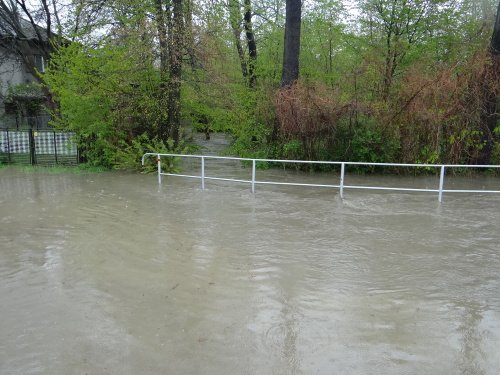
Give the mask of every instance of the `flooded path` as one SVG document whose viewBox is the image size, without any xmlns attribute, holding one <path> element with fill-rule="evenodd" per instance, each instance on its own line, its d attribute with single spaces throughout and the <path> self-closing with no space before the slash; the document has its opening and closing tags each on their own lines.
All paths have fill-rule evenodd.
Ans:
<svg viewBox="0 0 500 375">
<path fill-rule="evenodd" d="M 498 374 L 500 367 L 500 196 L 485 195 L 446 195 L 441 206 L 432 194 L 346 192 L 342 202 L 335 189 L 259 186 L 253 196 L 246 185 L 207 182 L 207 191 L 201 191 L 197 181 L 169 177 L 161 188 L 156 185 L 156 176 L 124 173 L 57 175 L 41 172 L 27 173 L 9 168 L 0 171 L 0 374 L 383 374 Z M 472 182 L 499 189 L 498 179 L 476 179 Z M 279 171 L 258 171 L 261 176 L 278 179 Z M 321 181 L 328 176 L 307 175 L 311 180 Z M 418 184 L 435 183 L 423 177 Z M 449 182 L 461 185 L 471 181 L 457 180 Z M 374 176 L 381 185 L 388 180 Z M 404 184 L 415 180 L 402 178 Z"/>
</svg>

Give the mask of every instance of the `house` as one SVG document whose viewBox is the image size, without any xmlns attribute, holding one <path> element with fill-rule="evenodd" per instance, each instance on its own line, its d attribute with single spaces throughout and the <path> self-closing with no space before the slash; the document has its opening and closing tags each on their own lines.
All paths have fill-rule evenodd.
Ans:
<svg viewBox="0 0 500 375">
<path fill-rule="evenodd" d="M 48 117 L 42 110 L 43 104 L 47 99 L 40 87 L 36 84 L 40 82 L 39 75 L 45 71 L 47 59 L 52 50 L 48 34 L 46 29 L 24 19 L 15 16 L 9 13 L 7 17 L 0 12 L 0 127 L 46 127 Z"/>
</svg>

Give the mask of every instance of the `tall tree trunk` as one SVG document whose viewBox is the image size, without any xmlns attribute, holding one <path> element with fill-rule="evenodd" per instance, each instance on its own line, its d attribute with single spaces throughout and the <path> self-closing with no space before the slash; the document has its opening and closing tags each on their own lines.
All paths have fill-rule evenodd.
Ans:
<svg viewBox="0 0 500 375">
<path fill-rule="evenodd" d="M 168 95 L 166 82 L 168 75 L 168 40 L 167 27 L 165 17 L 165 10 L 163 4 L 163 0 L 155 0 L 155 17 L 159 43 L 160 67 L 160 84 L 158 90 L 159 101 L 163 102 L 166 96 Z M 169 128 L 168 120 L 163 116 L 159 117 L 158 134 L 159 138 L 165 140 L 168 138 Z"/>
<path fill-rule="evenodd" d="M 248 69 L 249 87 L 254 88 L 256 83 L 256 74 L 255 70 L 257 57 L 257 49 L 251 19 L 252 15 L 251 8 L 251 4 L 250 0 L 244 0 L 244 24 L 248 46 L 249 54 Z"/>
<path fill-rule="evenodd" d="M 162 0 L 155 0 L 156 23 L 156 27 L 157 27 L 160 52 L 160 72 L 162 80 L 166 77 L 167 69 L 167 51 L 168 47 L 167 32 L 167 27 L 165 21 L 164 11 L 163 4 Z"/>
<path fill-rule="evenodd" d="M 384 101 L 387 101 L 389 96 L 396 67 L 396 50 L 398 42 L 399 37 L 395 32 L 396 27 L 397 29 L 395 18 L 396 20 L 396 1 L 393 1 L 391 9 L 390 16 L 385 25 L 386 39 L 386 52 L 384 72 L 381 94 Z M 383 12 L 382 8 L 379 12 Z M 395 39 L 393 42 L 393 36 Z"/>
<path fill-rule="evenodd" d="M 50 41 L 52 38 L 52 31 L 51 33 L 52 27 L 52 22 L 51 12 L 49 6 L 49 5 L 46 0 L 41 0 L 42 5 L 45 13 L 45 19 L 46 25 L 47 39 Z"/>
<path fill-rule="evenodd" d="M 168 116 L 167 121 L 170 135 L 173 139 L 176 146 L 179 141 L 180 116 L 181 106 L 180 100 L 182 71 L 182 60 L 184 33 L 184 26 L 183 19 L 184 15 L 183 8 L 183 0 L 172 0 L 173 8 L 172 27 L 170 31 L 171 37 L 171 41 L 169 59 L 169 81 L 168 104 Z"/>
<path fill-rule="evenodd" d="M 286 0 L 286 12 L 285 31 L 284 44 L 283 67 L 281 85 L 283 87 L 289 87 L 298 79 L 299 75 L 300 34 L 301 32 L 301 0 Z"/>
<path fill-rule="evenodd" d="M 496 18 L 493 32 L 490 45 L 492 54 L 496 56 L 500 55 L 500 2 L 499 2 L 497 10 Z"/>
<path fill-rule="evenodd" d="M 394 52 L 391 45 L 391 40 L 392 36 L 390 30 L 386 40 L 386 53 L 385 62 L 384 73 L 381 92 L 383 100 L 386 101 L 388 98 L 391 86 L 392 86 L 392 81 L 394 68 L 393 63 L 393 56 Z"/>
<path fill-rule="evenodd" d="M 193 12 L 193 0 L 185 0 L 185 43 L 186 51 L 189 57 L 189 62 L 193 72 L 198 64 L 195 52 L 195 47 L 192 18 Z"/>
<path fill-rule="evenodd" d="M 233 34 L 235 39 L 236 47 L 238 54 L 242 75 L 245 80 L 247 79 L 248 75 L 247 63 L 246 62 L 245 56 L 241 42 L 240 36 L 242 31 L 235 28 L 233 28 Z"/>
<path fill-rule="evenodd" d="M 281 84 L 281 88 L 284 89 L 290 88 L 299 77 L 299 66 L 300 44 L 301 22 L 301 0 L 286 0 L 286 10 L 284 44 L 283 63 Z M 273 130 L 271 136 L 271 141 L 277 141 L 279 134 L 279 123 L 277 117 L 273 125 Z"/>
<path fill-rule="evenodd" d="M 237 51 L 240 63 L 241 70 L 243 78 L 246 80 L 248 75 L 247 64 L 245 58 L 245 56 L 241 42 L 241 12 L 239 2 L 238 0 L 229 0 L 229 18 L 231 27 L 235 41 Z"/>
</svg>

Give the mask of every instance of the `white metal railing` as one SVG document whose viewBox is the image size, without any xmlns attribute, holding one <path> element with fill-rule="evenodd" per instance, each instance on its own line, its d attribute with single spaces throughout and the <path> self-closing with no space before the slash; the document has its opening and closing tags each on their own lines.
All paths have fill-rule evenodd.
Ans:
<svg viewBox="0 0 500 375">
<path fill-rule="evenodd" d="M 201 188 L 205 190 L 205 180 L 211 180 L 228 181 L 244 183 L 250 183 L 252 193 L 254 193 L 256 184 L 320 187 L 325 187 L 338 188 L 340 196 L 343 199 L 344 189 L 357 189 L 389 191 L 424 192 L 431 192 L 438 193 L 438 201 L 442 202 L 443 193 L 485 193 L 500 194 L 500 190 L 449 189 L 444 189 L 445 172 L 446 168 L 500 168 L 500 165 L 464 165 L 442 164 L 420 164 L 386 163 L 350 162 L 328 161 L 281 160 L 271 159 L 261 159 L 215 156 L 205 155 L 164 154 L 158 153 L 145 153 L 142 157 L 142 165 L 144 165 L 145 157 L 156 156 L 157 167 L 158 183 L 162 184 L 162 176 L 174 176 L 201 179 Z M 386 187 L 378 186 L 344 185 L 345 175 L 345 170 L 347 165 L 376 166 L 401 167 L 426 168 L 435 168 L 440 170 L 439 186 L 435 189 L 421 188 Z M 257 181 L 256 176 L 256 162 L 288 163 L 338 165 L 339 164 L 341 168 L 339 185 L 331 184 L 316 184 L 270 181 Z M 205 171 L 205 161 L 209 159 L 247 161 L 252 163 L 251 180 L 206 176 Z M 192 175 L 172 173 L 165 173 L 161 171 L 161 156 L 167 157 L 196 158 L 201 160 L 201 171 L 200 175 Z"/>
</svg>

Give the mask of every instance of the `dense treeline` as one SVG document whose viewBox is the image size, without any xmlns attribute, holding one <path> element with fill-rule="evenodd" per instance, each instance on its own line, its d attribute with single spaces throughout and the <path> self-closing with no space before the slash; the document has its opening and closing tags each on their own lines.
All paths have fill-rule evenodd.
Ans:
<svg viewBox="0 0 500 375">
<path fill-rule="evenodd" d="M 232 152 L 245 156 L 381 162 L 466 163 L 500 163 L 498 104 L 500 91 L 499 30 L 496 0 L 359 0 L 355 3 L 338 0 L 242 0 L 206 1 L 184 0 L 114 0 L 103 2 L 80 0 L 67 9 L 67 18 L 61 29 L 74 43 L 64 43 L 52 56 L 50 66 L 43 79 L 58 105 L 55 113 L 57 126 L 76 130 L 89 162 L 116 167 L 128 165 L 145 149 L 184 150 L 186 129 L 193 128 L 203 132 L 226 131 L 234 137 Z"/>
</svg>

